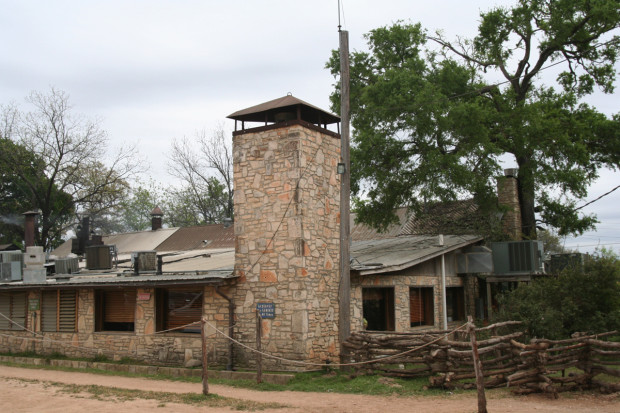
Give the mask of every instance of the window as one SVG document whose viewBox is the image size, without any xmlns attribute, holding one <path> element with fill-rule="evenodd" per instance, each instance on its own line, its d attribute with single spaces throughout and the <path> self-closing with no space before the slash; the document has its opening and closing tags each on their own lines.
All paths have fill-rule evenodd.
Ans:
<svg viewBox="0 0 620 413">
<path fill-rule="evenodd" d="M 95 323 L 96 331 L 134 331 L 134 326 L 136 302 L 136 289 L 119 289 L 117 290 L 97 290 L 95 293 L 95 304 L 96 308 Z"/>
<path fill-rule="evenodd" d="M 368 322 L 367 329 L 377 331 L 394 331 L 394 292 L 393 288 L 362 288 L 363 304 L 363 318 Z"/>
<path fill-rule="evenodd" d="M 446 291 L 447 321 L 456 321 L 465 319 L 464 302 L 464 291 L 463 287 L 448 287 Z"/>
<path fill-rule="evenodd" d="M 77 304 L 77 292 L 74 290 L 56 290 L 52 291 L 43 291 L 42 295 L 41 310 L 41 325 L 42 331 L 53 332 L 72 332 L 76 331 Z"/>
<path fill-rule="evenodd" d="M 417 288 L 413 287 L 410 290 L 410 326 L 412 327 L 425 325 L 430 326 L 434 326 L 434 295 L 432 287 Z"/>
<path fill-rule="evenodd" d="M 27 322 L 27 299 L 26 292 L 12 292 L 8 293 L 4 293 L 0 294 L 0 312 L 4 317 L 0 316 L 0 329 L 5 330 L 24 330 Z"/>
<path fill-rule="evenodd" d="M 202 289 L 158 289 L 156 292 L 156 311 L 157 331 L 176 329 L 175 332 L 194 333 L 201 333 L 201 325 L 198 323 L 190 326 L 178 328 L 201 320 L 203 309 L 203 293 Z"/>
</svg>

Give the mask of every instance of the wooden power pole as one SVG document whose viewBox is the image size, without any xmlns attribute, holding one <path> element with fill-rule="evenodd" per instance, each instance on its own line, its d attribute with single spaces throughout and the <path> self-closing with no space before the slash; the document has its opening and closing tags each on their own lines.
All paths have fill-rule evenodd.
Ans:
<svg viewBox="0 0 620 413">
<path fill-rule="evenodd" d="M 344 171 L 341 175 L 340 196 L 340 259 L 339 272 L 340 276 L 339 291 L 339 336 L 341 355 L 341 361 L 345 355 L 343 344 L 350 336 L 350 257 L 349 251 L 350 243 L 350 172 L 349 139 L 349 121 L 350 109 L 349 96 L 350 92 L 349 85 L 349 57 L 348 32 L 339 30 L 340 45 L 341 111 L 341 162 L 344 166 Z"/>
</svg>

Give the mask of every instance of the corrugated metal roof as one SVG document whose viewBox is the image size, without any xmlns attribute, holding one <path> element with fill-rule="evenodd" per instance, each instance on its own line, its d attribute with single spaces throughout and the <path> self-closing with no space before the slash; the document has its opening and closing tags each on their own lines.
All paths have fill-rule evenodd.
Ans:
<svg viewBox="0 0 620 413">
<path fill-rule="evenodd" d="M 201 271 L 224 270 L 232 270 L 234 267 L 234 259 L 235 253 L 234 248 L 222 248 L 218 249 L 181 251 L 157 253 L 162 257 L 162 272 L 190 272 Z M 118 262 L 117 268 L 121 271 L 132 269 L 131 254 L 121 254 L 117 256 Z"/>
<path fill-rule="evenodd" d="M 356 214 L 351 212 L 351 221 L 350 225 L 351 231 L 351 237 L 353 241 L 373 240 L 380 239 L 391 238 L 402 235 L 402 230 L 404 225 L 407 224 L 408 213 L 407 208 L 398 208 L 395 212 L 399 220 L 399 224 L 393 224 L 389 226 L 385 232 L 381 232 L 363 223 L 355 223 Z"/>
<path fill-rule="evenodd" d="M 488 227 L 491 222 L 488 215 L 483 215 L 482 211 L 474 199 L 467 199 L 448 202 L 434 202 L 423 206 L 422 211 L 411 217 L 402 229 L 401 234 L 416 235 L 445 234 L 479 234 L 483 229 Z"/>
<path fill-rule="evenodd" d="M 233 226 L 226 227 L 222 224 L 213 224 L 211 225 L 199 226 L 180 228 L 155 248 L 158 252 L 163 251 L 180 251 L 204 249 L 234 248 L 235 242 Z"/>
<path fill-rule="evenodd" d="M 444 245 L 440 246 L 438 242 L 438 236 L 403 236 L 386 239 L 359 241 L 353 243 L 350 253 L 353 263 L 350 268 L 362 274 L 375 274 L 396 271 L 408 268 L 438 256 L 481 241 L 484 237 L 468 235 L 444 235 Z"/>
<path fill-rule="evenodd" d="M 276 122 L 275 114 L 286 111 L 296 112 L 298 106 L 301 111 L 301 119 L 316 124 L 330 124 L 340 122 L 340 117 L 308 103 L 291 95 L 287 95 L 270 101 L 237 111 L 229 115 L 227 118 L 244 121 L 257 122 Z"/>
<path fill-rule="evenodd" d="M 211 284 L 221 284 L 237 277 L 230 271 L 208 271 L 210 272 L 167 274 L 158 275 L 152 274 L 135 276 L 130 273 L 95 273 L 76 275 L 65 278 L 58 278 L 48 279 L 42 283 L 30 283 L 16 282 L 0 284 L 0 289 L 19 289 L 73 287 L 85 287 L 90 286 L 94 287 L 115 286 L 121 287 L 132 286 L 165 286 L 187 284 L 196 284 L 200 285 Z"/>
<path fill-rule="evenodd" d="M 115 245 L 119 254 L 128 253 L 130 252 L 154 250 L 180 228 L 176 227 L 174 228 L 164 228 L 153 231 L 150 230 L 146 231 L 119 234 L 107 235 L 103 236 L 103 241 L 105 245 Z"/>
</svg>

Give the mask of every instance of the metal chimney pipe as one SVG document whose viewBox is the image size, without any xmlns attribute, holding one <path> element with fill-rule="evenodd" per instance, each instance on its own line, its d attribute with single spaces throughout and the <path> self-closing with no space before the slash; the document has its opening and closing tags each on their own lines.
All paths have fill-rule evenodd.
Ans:
<svg viewBox="0 0 620 413">
<path fill-rule="evenodd" d="M 39 211 L 34 210 L 23 213 L 25 217 L 25 223 L 24 227 L 25 235 L 24 233 L 25 247 L 27 248 L 35 245 L 35 226 L 36 216 L 39 215 Z"/>
</svg>

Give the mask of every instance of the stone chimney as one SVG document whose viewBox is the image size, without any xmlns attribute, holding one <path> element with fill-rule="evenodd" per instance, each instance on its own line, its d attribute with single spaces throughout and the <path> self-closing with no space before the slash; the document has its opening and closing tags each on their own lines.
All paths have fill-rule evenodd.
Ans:
<svg viewBox="0 0 620 413">
<path fill-rule="evenodd" d="M 151 219 L 152 225 L 152 231 L 155 231 L 162 228 L 162 221 L 163 213 L 161 209 L 157 206 L 152 210 L 151 214 L 152 220 Z"/>
<path fill-rule="evenodd" d="M 34 210 L 23 213 L 25 217 L 25 224 L 24 228 L 25 232 L 24 236 L 25 244 L 25 248 L 31 247 L 35 245 L 35 226 L 36 216 L 39 215 L 39 211 Z"/>
<path fill-rule="evenodd" d="M 248 331 L 256 327 L 256 309 L 268 308 L 263 315 L 263 336 L 283 357 L 317 362 L 338 361 L 340 346 L 337 329 L 339 309 L 338 295 L 339 275 L 339 222 L 340 184 L 337 173 L 337 165 L 340 160 L 340 136 L 323 126 L 338 122 L 338 117 L 289 95 L 235 113 L 229 116 L 242 126 L 233 133 L 235 208 L 234 214 L 235 252 L 235 269 L 240 278 L 236 286 L 235 302 L 244 303 L 236 308 L 239 331 Z M 255 122 L 259 126 L 248 128 L 248 122 Z"/>
<path fill-rule="evenodd" d="M 521 229 L 522 225 L 518 188 L 518 169 L 514 168 L 504 169 L 504 176 L 499 178 L 497 187 L 498 195 L 498 201 L 499 205 L 509 209 L 503 214 L 502 223 L 504 232 L 513 240 L 522 240 L 522 233 Z"/>
</svg>

